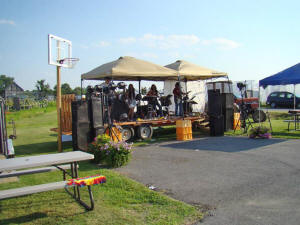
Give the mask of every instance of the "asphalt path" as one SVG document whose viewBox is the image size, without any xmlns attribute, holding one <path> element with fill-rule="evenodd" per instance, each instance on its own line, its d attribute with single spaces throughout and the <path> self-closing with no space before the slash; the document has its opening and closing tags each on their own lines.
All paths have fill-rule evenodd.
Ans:
<svg viewBox="0 0 300 225">
<path fill-rule="evenodd" d="M 271 139 L 267 140 L 254 140 L 243 137 L 207 137 L 184 142 L 172 142 L 156 144 L 137 148 L 130 163 L 126 166 L 118 169 L 121 173 L 146 185 L 161 191 L 174 198 L 192 204 L 199 205 L 208 210 L 207 215 L 200 224 L 209 225 L 282 225 L 286 224 L 293 225 L 300 225 L 300 140 Z"/>
</svg>

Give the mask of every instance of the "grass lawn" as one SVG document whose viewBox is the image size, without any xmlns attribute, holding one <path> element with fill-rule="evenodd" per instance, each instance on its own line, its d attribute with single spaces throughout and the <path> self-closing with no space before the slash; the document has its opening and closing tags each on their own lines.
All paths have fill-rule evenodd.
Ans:
<svg viewBox="0 0 300 225">
<path fill-rule="evenodd" d="M 288 123 L 283 121 L 285 120 L 289 120 L 292 118 L 286 113 L 274 112 L 270 112 L 270 117 L 272 129 L 272 137 L 275 138 L 285 138 L 289 139 L 291 138 L 296 139 L 300 139 L 300 131 L 297 131 L 293 130 L 294 126 L 294 124 L 290 124 L 290 131 L 288 131 Z M 243 129 L 240 130 L 232 131 L 225 132 L 225 135 L 236 136 L 246 136 L 247 134 L 243 132 Z M 270 125 L 268 121 L 262 123 L 263 126 L 270 127 Z M 252 125 L 255 126 L 259 126 L 259 122 Z"/>
<path fill-rule="evenodd" d="M 88 212 L 81 206 L 63 190 L 51 191 L 17 198 L 0 201 L 0 224 L 113 224 L 190 224 L 202 218 L 203 214 L 195 207 L 170 198 L 160 193 L 150 190 L 143 185 L 125 177 L 109 169 L 101 169 L 95 165 L 88 162 L 84 162 L 79 164 L 79 176 L 85 176 L 97 174 L 104 174 L 107 178 L 107 183 L 99 186 L 92 186 L 95 202 L 95 210 Z M 50 128 L 56 127 L 56 112 L 54 106 L 47 109 L 38 109 L 8 114 L 7 121 L 14 119 L 16 124 L 17 132 L 17 138 L 14 142 L 16 156 L 25 156 L 39 154 L 57 153 L 56 134 L 50 131 Z M 21 176 L 19 182 L 0 184 L 0 189 L 12 188 L 57 181 L 60 181 L 62 175 L 59 171 L 47 173 Z M 71 143 L 64 143 L 63 146 L 64 151 L 68 151 L 72 150 Z M 82 190 L 83 198 L 88 199 L 87 191 Z M 172 128 L 164 130 L 167 133 L 173 133 Z M 8 134 L 12 134 L 12 130 L 8 126 Z"/>
</svg>

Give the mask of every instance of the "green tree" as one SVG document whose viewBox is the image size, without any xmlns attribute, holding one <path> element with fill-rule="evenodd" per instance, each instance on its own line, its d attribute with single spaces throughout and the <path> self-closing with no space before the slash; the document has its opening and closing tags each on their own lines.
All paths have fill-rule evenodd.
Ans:
<svg viewBox="0 0 300 225">
<path fill-rule="evenodd" d="M 42 80 L 38 80 L 35 85 L 36 89 L 39 99 L 45 98 L 45 97 L 51 93 L 50 85 L 43 79 Z"/>
<path fill-rule="evenodd" d="M 67 83 L 65 83 L 61 85 L 61 90 L 62 94 L 72 94 L 73 92 L 73 91 L 69 84 Z"/>
<path fill-rule="evenodd" d="M 73 91 L 69 84 L 67 83 L 63 83 L 61 86 L 61 93 L 62 95 L 67 94 L 72 94 L 73 92 Z M 55 85 L 54 88 L 53 92 L 56 97 L 57 89 L 57 85 Z"/>
<path fill-rule="evenodd" d="M 76 87 L 73 89 L 73 93 L 76 95 L 81 95 L 81 88 L 80 87 Z"/>
<path fill-rule="evenodd" d="M 14 79 L 13 77 L 9 77 L 5 75 L 0 75 L 0 93 L 2 97 L 5 97 L 5 89 L 10 85 L 13 83 Z"/>
</svg>

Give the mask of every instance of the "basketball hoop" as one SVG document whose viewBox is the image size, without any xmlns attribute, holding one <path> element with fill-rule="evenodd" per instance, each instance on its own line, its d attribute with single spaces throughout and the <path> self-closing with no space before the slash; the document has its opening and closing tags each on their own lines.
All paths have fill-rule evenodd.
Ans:
<svg viewBox="0 0 300 225">
<path fill-rule="evenodd" d="M 61 65 L 65 65 L 65 67 L 70 68 L 74 68 L 76 64 L 79 60 L 79 58 L 63 58 L 65 59 L 58 60 L 58 63 Z"/>
</svg>

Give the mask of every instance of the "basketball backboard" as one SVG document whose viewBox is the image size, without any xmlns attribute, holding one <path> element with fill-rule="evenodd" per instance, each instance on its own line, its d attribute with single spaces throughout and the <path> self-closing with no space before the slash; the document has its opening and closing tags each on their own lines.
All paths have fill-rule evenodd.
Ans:
<svg viewBox="0 0 300 225">
<path fill-rule="evenodd" d="M 72 42 L 66 39 L 50 34 L 48 36 L 48 64 L 51 65 L 59 66 L 69 68 L 73 67 L 72 66 L 72 60 L 66 60 L 68 59 L 72 59 Z"/>
</svg>

